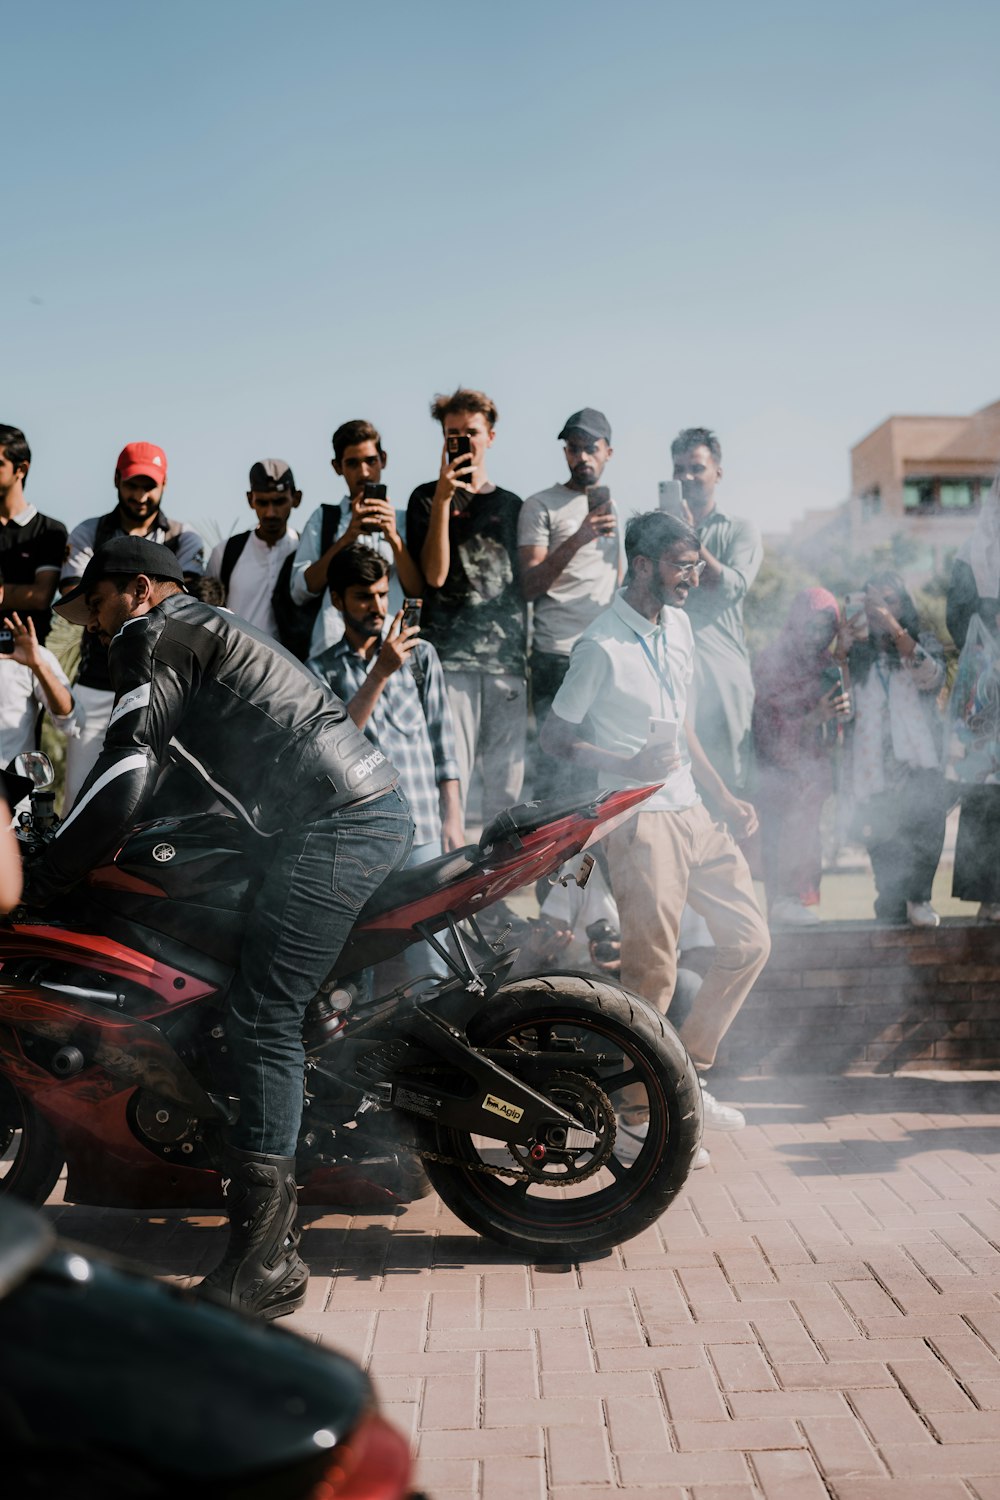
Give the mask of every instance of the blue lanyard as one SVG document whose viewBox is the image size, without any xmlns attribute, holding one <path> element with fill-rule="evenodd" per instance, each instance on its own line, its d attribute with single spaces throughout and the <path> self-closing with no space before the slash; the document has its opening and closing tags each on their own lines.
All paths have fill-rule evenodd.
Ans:
<svg viewBox="0 0 1000 1500">
<path fill-rule="evenodd" d="M 649 647 L 646 637 L 637 631 L 635 631 L 638 641 L 652 667 L 655 674 L 668 695 L 676 717 L 677 709 L 676 699 L 668 666 L 657 661 Z"/>
</svg>

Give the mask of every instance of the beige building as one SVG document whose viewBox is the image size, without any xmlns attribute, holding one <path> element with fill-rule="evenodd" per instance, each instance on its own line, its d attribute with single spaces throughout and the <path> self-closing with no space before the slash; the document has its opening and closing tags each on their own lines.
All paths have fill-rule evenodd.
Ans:
<svg viewBox="0 0 1000 1500">
<path fill-rule="evenodd" d="M 882 423 L 851 449 L 851 496 L 848 502 L 851 553 L 863 553 L 899 534 L 908 537 L 921 548 L 919 567 L 937 571 L 947 553 L 967 539 L 1000 462 L 1000 400 L 967 417 L 893 415 Z"/>
</svg>

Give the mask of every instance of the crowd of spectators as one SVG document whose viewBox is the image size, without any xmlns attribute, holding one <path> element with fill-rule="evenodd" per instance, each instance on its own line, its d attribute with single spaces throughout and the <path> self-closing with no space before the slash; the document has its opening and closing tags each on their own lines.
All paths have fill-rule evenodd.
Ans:
<svg viewBox="0 0 1000 1500">
<path fill-rule="evenodd" d="M 0 739 L 4 763 L 35 742 L 43 709 L 67 738 L 64 808 L 68 810 L 97 758 L 114 705 L 105 646 L 86 633 L 73 686 L 45 644 L 55 592 L 74 587 L 96 547 L 123 534 L 161 542 L 175 553 L 189 587 L 286 646 L 347 703 L 352 718 L 398 768 L 417 823 L 412 866 L 462 846 L 472 814 L 486 822 L 524 795 L 568 800 L 601 788 L 654 780 L 663 784 L 628 827 L 608 839 L 591 909 L 621 929 L 621 977 L 665 1012 L 675 991 L 680 943 L 712 950 L 703 981 L 682 1030 L 694 1061 L 704 1070 L 768 954 L 768 927 L 814 923 L 822 874 L 821 817 L 834 789 L 833 763 L 875 876 L 877 920 L 935 925 L 931 894 L 949 809 L 963 791 L 954 880 L 955 896 L 978 902 L 982 920 L 1000 921 L 1000 773 L 963 787 L 944 772 L 945 672 L 943 643 L 923 626 L 903 578 L 880 571 L 843 604 L 822 587 L 804 591 L 752 662 L 742 612 L 764 555 L 758 526 L 719 508 L 722 446 L 709 428 L 684 428 L 671 444 L 675 485 L 664 507 L 624 522 L 608 478 L 613 457 L 611 424 L 595 407 L 577 409 L 558 429 L 566 471 L 524 500 L 489 477 L 499 416 L 488 395 L 464 387 L 430 405 L 442 439 L 439 470 L 398 509 L 385 486 L 388 458 L 380 431 L 366 419 L 344 422 L 333 435 L 332 467 L 347 493 L 314 509 L 298 533 L 290 524 L 303 499 L 289 462 L 271 457 L 252 463 L 246 499 L 256 525 L 207 550 L 196 524 L 166 514 L 167 455 L 151 442 L 128 442 L 116 459 L 113 507 L 68 531 L 25 499 L 32 454 L 20 429 L 0 426 L 0 549 L 5 627 L 0 643 Z M 975 618 L 988 640 L 1000 634 L 1000 498 L 994 484 L 971 541 L 957 557 L 948 602 L 948 630 L 960 649 Z M 440 957 L 428 949 L 413 956 L 424 972 L 440 972 Z M 762 875 L 769 909 L 764 922 L 750 872 Z"/>
</svg>

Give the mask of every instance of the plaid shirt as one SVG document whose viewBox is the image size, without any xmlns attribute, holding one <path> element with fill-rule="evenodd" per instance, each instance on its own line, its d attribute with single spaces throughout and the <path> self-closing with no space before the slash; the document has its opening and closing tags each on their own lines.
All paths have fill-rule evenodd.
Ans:
<svg viewBox="0 0 1000 1500">
<path fill-rule="evenodd" d="M 460 779 L 454 744 L 454 732 L 441 664 L 434 647 L 422 639 L 412 653 L 424 675 L 420 689 L 408 663 L 388 678 L 363 731 L 384 754 L 399 773 L 401 787 L 409 803 L 415 826 L 415 846 L 441 838 L 441 824 L 438 782 Z M 366 678 L 375 658 L 369 663 L 343 639 L 306 662 L 309 669 L 322 679 L 343 702 L 349 703 Z"/>
</svg>

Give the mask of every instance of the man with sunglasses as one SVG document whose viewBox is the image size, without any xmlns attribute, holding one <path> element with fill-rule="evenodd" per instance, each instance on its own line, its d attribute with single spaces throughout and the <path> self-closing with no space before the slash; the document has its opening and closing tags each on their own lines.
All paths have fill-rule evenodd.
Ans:
<svg viewBox="0 0 1000 1500">
<path fill-rule="evenodd" d="M 660 783 L 633 818 L 603 839 L 621 922 L 621 982 L 666 1014 L 675 989 L 680 921 L 686 902 L 705 919 L 715 944 L 713 962 L 679 1032 L 699 1072 L 711 1068 L 721 1041 L 767 960 L 771 942 L 756 900 L 749 868 L 735 840 L 750 837 L 757 825 L 753 808 L 731 794 L 703 751 L 687 709 L 694 668 L 694 636 L 684 608 L 706 569 L 697 533 L 682 520 L 660 511 L 633 517 L 625 531 L 626 580 L 613 602 L 585 631 L 572 650 L 569 668 L 541 734 L 544 751 L 594 769 L 602 790 Z M 642 1114 L 622 1111 L 617 1154 L 639 1155 L 646 1134 Z M 742 1114 L 704 1093 L 706 1127 L 734 1131 L 745 1123 Z M 710 798 L 716 817 L 702 803 L 699 788 Z"/>
</svg>

